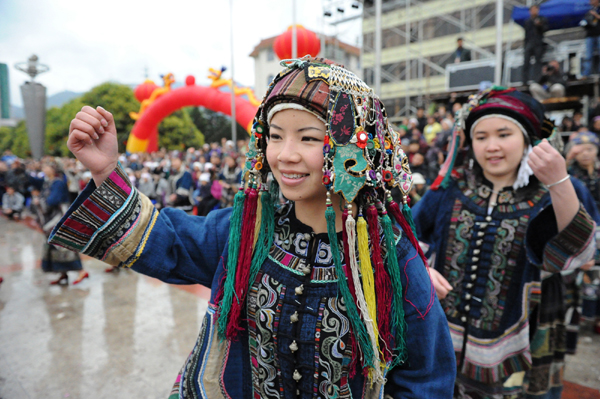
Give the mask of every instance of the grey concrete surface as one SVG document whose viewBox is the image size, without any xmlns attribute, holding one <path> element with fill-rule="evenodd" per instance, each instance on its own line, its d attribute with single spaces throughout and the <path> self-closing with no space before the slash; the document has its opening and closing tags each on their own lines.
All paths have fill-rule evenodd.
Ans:
<svg viewBox="0 0 600 399">
<path fill-rule="evenodd" d="M 43 273 L 40 268 L 43 235 L 22 223 L 15 223 L 0 217 L 0 274 L 5 280 L 0 286 L 0 399 L 45 398 L 112 398 L 155 398 L 166 399 L 178 372 L 195 343 L 207 305 L 209 290 L 200 286 L 182 287 L 168 285 L 128 270 L 109 274 L 104 272 L 106 264 L 86 257 L 83 266 L 92 276 L 78 285 L 62 287 L 48 285 L 55 276 Z M 577 355 L 567 357 L 566 380 L 600 391 L 600 336 L 592 333 L 590 325 L 584 325 Z M 77 272 L 70 272 L 71 282 L 77 277 Z M 579 397 L 575 388 L 570 397 Z"/>
<path fill-rule="evenodd" d="M 44 236 L 25 226 L 0 218 L 0 274 L 5 280 L 0 286 L 0 399 L 44 398 L 167 398 L 179 370 L 195 343 L 206 308 L 208 290 L 197 287 L 190 292 L 129 271 L 108 274 L 104 272 L 106 265 L 96 260 L 84 260 L 84 267 L 92 276 L 78 285 L 63 287 L 48 285 L 55 275 L 43 273 L 39 267 Z M 72 282 L 77 276 L 77 272 L 71 272 L 69 276 Z"/>
</svg>

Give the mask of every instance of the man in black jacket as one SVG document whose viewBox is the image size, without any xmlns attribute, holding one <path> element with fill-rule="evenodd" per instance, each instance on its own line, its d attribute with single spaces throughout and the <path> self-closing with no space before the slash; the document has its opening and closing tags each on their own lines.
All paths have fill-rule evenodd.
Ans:
<svg viewBox="0 0 600 399">
<path fill-rule="evenodd" d="M 548 65 L 543 68 L 543 74 L 538 81 L 530 85 L 529 89 L 533 97 L 537 100 L 541 102 L 544 100 L 554 97 L 564 97 L 565 93 L 565 85 L 568 79 L 568 78 L 560 69 L 560 64 L 555 60 L 548 62 Z"/>
<path fill-rule="evenodd" d="M 523 84 L 527 84 L 531 80 L 535 80 L 541 75 L 542 59 L 545 49 L 543 40 L 544 34 L 548 29 L 548 23 L 546 18 L 539 15 L 539 11 L 540 9 L 538 5 L 534 5 L 529 8 L 530 13 L 530 17 L 525 23 L 524 27 L 525 31 L 524 48 L 524 62 L 522 72 L 522 78 Z M 532 77 L 530 73 L 530 62 L 532 55 L 535 59 Z"/>
<path fill-rule="evenodd" d="M 457 41 L 457 48 L 454 53 L 453 55 L 454 61 L 454 63 L 458 63 L 462 62 L 471 61 L 471 52 L 470 50 L 463 47 L 463 38 L 458 38 Z"/>
<path fill-rule="evenodd" d="M 592 68 L 594 51 L 600 51 L 600 11 L 599 0 L 590 0 L 591 9 L 586 14 L 580 24 L 584 27 L 586 34 L 585 42 L 586 46 L 586 57 L 584 63 L 583 76 L 590 76 L 592 73 Z M 594 69 L 594 73 L 598 74 L 598 65 Z"/>
</svg>

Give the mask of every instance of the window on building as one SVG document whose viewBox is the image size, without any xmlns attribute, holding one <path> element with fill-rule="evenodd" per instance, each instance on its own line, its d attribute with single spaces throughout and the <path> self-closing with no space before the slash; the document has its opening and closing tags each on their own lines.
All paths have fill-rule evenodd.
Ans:
<svg viewBox="0 0 600 399">
<path fill-rule="evenodd" d="M 267 85 L 271 85 L 270 84 L 273 80 L 274 79 L 274 75 L 273 74 L 269 74 L 267 78 Z"/>
<path fill-rule="evenodd" d="M 274 50 L 271 48 L 270 47 L 267 51 L 267 61 L 273 61 L 275 58 Z"/>
</svg>

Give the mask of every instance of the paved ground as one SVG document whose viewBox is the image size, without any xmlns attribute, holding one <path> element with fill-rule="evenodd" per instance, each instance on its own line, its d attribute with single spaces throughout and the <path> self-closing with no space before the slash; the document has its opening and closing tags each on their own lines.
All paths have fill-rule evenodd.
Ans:
<svg viewBox="0 0 600 399">
<path fill-rule="evenodd" d="M 105 264 L 91 259 L 84 260 L 84 266 L 92 276 L 76 286 L 60 287 L 47 285 L 54 276 L 44 274 L 39 267 L 44 236 L 22 223 L 14 223 L 0 217 L 0 274 L 5 280 L 0 286 L 0 399 L 45 398 L 156 398 L 165 399 L 178 372 L 194 344 L 207 306 L 208 290 L 202 287 L 176 287 L 127 271 L 111 274 L 104 273 Z M 592 334 L 588 325 L 582 333 L 578 355 L 569 358 L 566 379 L 573 383 L 567 386 L 563 399 L 600 398 L 600 336 Z M 75 271 L 70 277 L 76 279 Z"/>
</svg>

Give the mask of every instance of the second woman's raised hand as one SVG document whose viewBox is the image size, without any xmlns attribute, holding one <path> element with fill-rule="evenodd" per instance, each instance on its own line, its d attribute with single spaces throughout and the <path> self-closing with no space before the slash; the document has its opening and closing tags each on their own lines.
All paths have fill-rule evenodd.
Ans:
<svg viewBox="0 0 600 399">
<path fill-rule="evenodd" d="M 567 174 L 566 161 L 558 151 L 545 139 L 541 143 L 534 147 L 529 157 L 528 163 L 535 175 L 542 184 L 549 185 L 563 179 Z"/>
<path fill-rule="evenodd" d="M 117 134 L 113 116 L 112 114 L 101 107 L 93 108 L 89 106 L 84 106 L 71 122 L 69 130 L 69 137 L 67 143 L 69 149 L 85 167 L 89 169 L 97 186 L 98 186 L 107 178 L 117 165 L 118 161 L 118 149 Z"/>
</svg>

